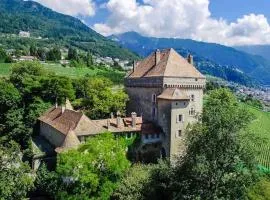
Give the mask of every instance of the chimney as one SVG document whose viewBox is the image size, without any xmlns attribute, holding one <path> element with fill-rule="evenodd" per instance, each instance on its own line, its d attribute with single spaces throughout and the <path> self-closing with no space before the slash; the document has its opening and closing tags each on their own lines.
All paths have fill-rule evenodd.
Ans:
<svg viewBox="0 0 270 200">
<path fill-rule="evenodd" d="M 187 60 L 192 66 L 193 64 L 193 57 L 190 53 L 187 58 Z"/>
<path fill-rule="evenodd" d="M 156 65 L 160 62 L 160 58 L 161 54 L 160 56 L 160 51 L 158 48 L 155 53 L 155 63 Z"/>
<path fill-rule="evenodd" d="M 136 128 L 136 122 L 137 114 L 134 112 L 131 113 L 132 123 L 132 128 Z"/>
<path fill-rule="evenodd" d="M 117 120 L 116 118 L 117 124 L 118 129 L 121 125 L 121 114 L 118 110 L 117 113 Z"/>
<path fill-rule="evenodd" d="M 136 61 L 133 61 L 133 72 L 135 72 L 136 64 L 137 64 Z"/>
</svg>

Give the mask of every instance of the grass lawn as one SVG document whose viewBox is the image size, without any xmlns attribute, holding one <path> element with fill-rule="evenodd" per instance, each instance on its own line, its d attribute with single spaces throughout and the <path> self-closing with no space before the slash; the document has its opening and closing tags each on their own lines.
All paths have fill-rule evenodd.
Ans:
<svg viewBox="0 0 270 200">
<path fill-rule="evenodd" d="M 64 67 L 60 65 L 62 64 L 58 64 L 52 63 L 53 64 L 47 63 L 43 64 L 43 66 L 48 70 L 53 72 L 57 75 L 66 76 L 73 78 L 78 77 L 82 77 L 86 75 L 88 75 L 92 76 L 97 74 L 97 73 L 102 70 L 96 69 L 82 68 L 78 68 Z"/>
<path fill-rule="evenodd" d="M 250 131 L 255 137 L 254 137 L 252 142 L 254 146 L 254 148 L 256 152 L 256 156 L 258 163 L 264 167 L 268 168 L 270 171 L 270 113 L 268 112 L 264 112 L 248 105 L 244 104 L 245 108 L 246 106 L 250 112 L 254 114 L 256 118 L 252 121 L 248 127 Z"/>
<path fill-rule="evenodd" d="M 60 64 L 54 63 L 45 63 L 43 64 L 42 64 L 47 70 L 55 73 L 56 75 L 65 76 L 72 78 L 77 78 L 86 76 L 86 75 L 90 76 L 94 76 L 96 75 L 105 77 L 110 79 L 113 83 L 117 84 L 121 84 L 126 73 L 109 69 L 101 69 L 97 68 L 93 69 L 87 68 L 80 68 L 64 67 Z M 0 63 L 0 77 L 6 76 L 10 75 L 12 66 L 12 64 L 8 63 Z"/>
</svg>

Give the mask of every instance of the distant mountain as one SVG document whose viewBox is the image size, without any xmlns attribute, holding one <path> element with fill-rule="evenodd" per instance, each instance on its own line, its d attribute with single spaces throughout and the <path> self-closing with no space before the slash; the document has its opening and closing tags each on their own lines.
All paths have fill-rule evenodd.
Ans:
<svg viewBox="0 0 270 200">
<path fill-rule="evenodd" d="M 224 78 L 229 77 L 231 73 L 230 81 L 241 82 L 240 80 L 244 77 L 248 79 L 248 76 L 255 80 L 261 84 L 270 85 L 270 62 L 262 57 L 248 54 L 237 50 L 233 48 L 217 44 L 211 43 L 200 42 L 192 40 L 186 39 L 155 38 L 151 37 L 146 37 L 142 36 L 135 32 L 129 32 L 124 34 L 114 35 L 110 36 L 109 38 L 117 42 L 127 48 L 137 53 L 142 56 L 146 56 L 151 52 L 156 49 L 171 48 L 177 49 L 179 53 L 184 50 L 196 54 L 197 60 L 199 61 L 198 66 L 204 66 L 202 70 L 206 73 Z M 219 75 L 224 73 L 226 75 Z"/>
<path fill-rule="evenodd" d="M 248 45 L 244 46 L 234 46 L 234 48 L 238 50 L 243 51 L 250 54 L 262 56 L 264 58 L 270 61 L 270 45 Z"/>
<path fill-rule="evenodd" d="M 0 45 L 7 46 L 10 48 L 24 46 L 31 42 L 34 42 L 47 47 L 48 46 L 58 45 L 67 47 L 71 45 L 86 51 L 90 51 L 94 54 L 97 54 L 103 56 L 117 57 L 121 59 L 133 59 L 138 57 L 126 49 L 122 48 L 116 43 L 108 39 L 97 33 L 84 24 L 78 19 L 73 17 L 61 14 L 43 6 L 37 2 L 20 0 L 0 0 L 0 34 L 17 34 L 21 31 L 29 31 L 33 37 L 40 37 L 48 39 L 46 40 L 41 40 L 21 39 L 9 37 L 0 39 Z"/>
</svg>

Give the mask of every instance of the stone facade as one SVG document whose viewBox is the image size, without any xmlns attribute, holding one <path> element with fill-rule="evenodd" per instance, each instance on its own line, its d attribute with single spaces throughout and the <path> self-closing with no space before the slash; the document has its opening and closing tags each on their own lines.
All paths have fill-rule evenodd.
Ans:
<svg viewBox="0 0 270 200">
<path fill-rule="evenodd" d="M 205 86 L 205 77 L 199 73 L 193 65 L 193 61 L 191 56 L 187 59 L 183 58 L 172 49 L 161 51 L 155 52 L 135 66 L 129 75 L 125 78 L 125 89 L 129 96 L 130 100 L 127 107 L 128 114 L 134 111 L 142 115 L 144 119 L 154 123 L 162 129 L 162 144 L 161 153 L 166 156 L 172 158 L 183 153 L 185 148 L 185 130 L 188 125 L 197 121 L 197 115 L 202 112 L 203 104 L 203 90 Z"/>
</svg>

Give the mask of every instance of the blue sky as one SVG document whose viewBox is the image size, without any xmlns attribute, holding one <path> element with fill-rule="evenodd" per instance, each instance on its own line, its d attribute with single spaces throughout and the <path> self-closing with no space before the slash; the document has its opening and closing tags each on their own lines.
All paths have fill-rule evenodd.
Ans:
<svg viewBox="0 0 270 200">
<path fill-rule="evenodd" d="M 246 14 L 252 13 L 257 14 L 264 14 L 270 21 L 270 0 L 211 0 L 209 8 L 211 12 L 213 17 L 217 18 L 222 17 L 228 20 L 229 21 L 233 21 L 242 16 Z"/>
<path fill-rule="evenodd" d="M 129 31 L 135 31 L 143 35 L 157 37 L 189 38 L 201 41 L 213 42 L 228 45 L 269 44 L 270 44 L 270 0 L 35 0 L 59 12 L 75 16 L 79 18 L 86 24 L 98 32 L 106 36 L 108 35 L 121 33 Z"/>
</svg>

